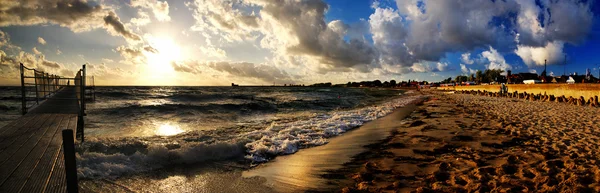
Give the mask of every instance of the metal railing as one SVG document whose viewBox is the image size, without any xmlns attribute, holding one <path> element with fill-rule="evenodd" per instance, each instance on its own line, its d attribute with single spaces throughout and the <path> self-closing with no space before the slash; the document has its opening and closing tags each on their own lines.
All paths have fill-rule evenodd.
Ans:
<svg viewBox="0 0 600 193">
<path fill-rule="evenodd" d="M 78 70 L 76 76 L 72 78 L 68 78 L 51 74 L 35 69 L 29 68 L 20 63 L 21 84 L 22 106 L 22 115 L 26 114 L 30 109 L 34 108 L 46 100 L 50 98 L 54 100 L 62 100 L 77 99 L 80 106 L 81 114 L 84 114 L 85 106 L 85 100 L 80 99 L 86 99 L 95 100 L 95 94 L 94 77 L 86 78 L 85 65 L 82 66 L 82 69 Z M 70 86 L 76 86 L 76 96 L 69 98 L 61 98 L 53 97 L 54 95 L 65 87 L 69 87 Z M 90 79 L 91 85 L 86 85 Z"/>
</svg>

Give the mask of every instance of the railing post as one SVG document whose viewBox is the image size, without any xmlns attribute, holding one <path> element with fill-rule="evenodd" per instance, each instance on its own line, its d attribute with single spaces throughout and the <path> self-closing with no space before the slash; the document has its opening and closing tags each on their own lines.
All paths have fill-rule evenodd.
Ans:
<svg viewBox="0 0 600 193">
<path fill-rule="evenodd" d="M 39 104 L 39 99 L 38 95 L 39 97 L 38 88 L 38 74 L 35 70 L 34 68 L 34 79 L 35 85 L 34 83 L 35 90 L 36 104 Z"/>
<path fill-rule="evenodd" d="M 48 73 L 44 73 L 44 88 L 45 92 L 44 99 L 46 99 L 49 92 L 52 92 L 49 89 L 48 84 L 49 80 L 49 76 Z"/>
<path fill-rule="evenodd" d="M 66 130 L 62 130 L 63 146 L 63 150 L 65 169 L 67 185 L 67 192 L 72 193 L 77 193 L 78 190 L 77 168 L 76 163 L 73 130 L 69 129 L 64 129 Z"/>
<path fill-rule="evenodd" d="M 27 112 L 27 108 L 26 93 L 25 89 L 24 74 L 24 66 L 21 62 L 20 64 L 20 68 L 21 82 L 21 86 L 22 104 L 22 113 L 24 116 Z"/>
<path fill-rule="evenodd" d="M 81 90 L 83 94 L 82 95 L 82 114 L 85 115 L 85 108 L 86 110 L 85 101 L 85 97 L 86 81 L 86 66 L 87 65 L 83 64 L 82 69 L 82 90 Z"/>
</svg>

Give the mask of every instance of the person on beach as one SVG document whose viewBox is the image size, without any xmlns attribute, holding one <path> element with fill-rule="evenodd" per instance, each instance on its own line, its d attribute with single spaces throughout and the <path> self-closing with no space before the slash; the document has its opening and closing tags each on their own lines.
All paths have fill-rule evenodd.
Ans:
<svg viewBox="0 0 600 193">
<path fill-rule="evenodd" d="M 506 83 L 502 83 L 500 89 L 500 94 L 507 94 L 508 93 L 508 89 L 506 85 L 504 84 Z"/>
</svg>

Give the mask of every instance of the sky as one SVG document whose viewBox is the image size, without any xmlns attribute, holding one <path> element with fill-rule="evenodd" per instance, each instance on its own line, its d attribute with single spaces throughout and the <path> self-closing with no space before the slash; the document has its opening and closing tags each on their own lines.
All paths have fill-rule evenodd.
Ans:
<svg viewBox="0 0 600 193">
<path fill-rule="evenodd" d="M 54 74 L 70 77 L 85 63 L 88 75 L 94 76 L 97 85 L 227 85 L 234 83 L 243 85 L 310 84 L 320 82 L 345 83 L 349 81 L 380 80 L 404 80 L 439 81 L 447 78 L 474 73 L 478 70 L 493 69 L 510 70 L 514 73 L 523 72 L 542 73 L 546 61 L 549 75 L 584 74 L 588 68 L 598 77 L 600 42 L 599 4 L 593 0 L 322 0 L 118 0 L 29 0 L 25 1 L 0 1 L 0 85 L 19 85 L 19 63 Z"/>
</svg>

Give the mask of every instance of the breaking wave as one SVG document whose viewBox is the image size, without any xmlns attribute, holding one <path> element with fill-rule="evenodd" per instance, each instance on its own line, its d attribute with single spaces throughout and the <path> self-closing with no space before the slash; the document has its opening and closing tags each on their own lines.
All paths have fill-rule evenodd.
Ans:
<svg viewBox="0 0 600 193">
<path fill-rule="evenodd" d="M 279 155 L 296 153 L 299 149 L 326 144 L 328 138 L 339 135 L 345 132 L 388 114 L 398 107 L 402 107 L 419 99 L 419 96 L 406 96 L 375 105 L 348 110 L 341 110 L 315 114 L 307 119 L 272 122 L 269 126 L 247 130 L 225 129 L 219 129 L 211 131 L 196 131 L 169 137 L 92 138 L 77 146 L 77 152 L 78 176 L 85 178 L 112 178 L 128 174 L 147 171 L 176 165 L 228 160 L 246 160 L 253 163 L 260 163 L 268 161 Z"/>
</svg>

